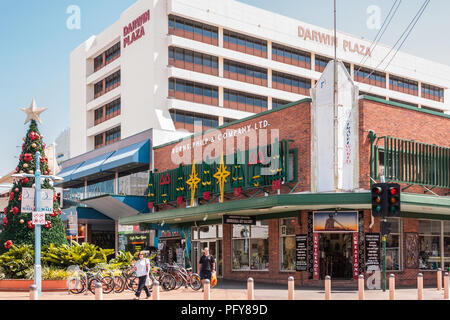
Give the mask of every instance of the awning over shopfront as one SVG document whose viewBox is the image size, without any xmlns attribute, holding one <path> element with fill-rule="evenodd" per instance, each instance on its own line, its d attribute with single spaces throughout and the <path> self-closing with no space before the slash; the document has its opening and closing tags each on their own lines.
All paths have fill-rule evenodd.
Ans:
<svg viewBox="0 0 450 320">
<path fill-rule="evenodd" d="M 150 214 L 144 214 L 119 218 L 119 223 L 123 225 L 145 223 L 180 223 L 206 220 L 209 222 L 222 219 L 222 215 L 231 213 L 235 215 L 253 215 L 264 216 L 264 218 L 272 218 L 283 217 L 283 214 L 290 214 L 299 210 L 322 210 L 337 209 L 342 210 L 346 209 L 357 210 L 371 209 L 371 196 L 370 192 L 363 192 L 359 193 L 316 193 L 286 194 L 242 200 L 230 201 L 199 206 L 191 208 L 184 208 L 161 211 Z M 428 195 L 407 194 L 403 193 L 401 196 L 402 216 L 407 217 L 416 217 L 416 215 L 422 215 L 429 219 L 433 218 L 440 219 L 443 217 L 450 220 L 450 197 L 440 197 Z"/>
<path fill-rule="evenodd" d="M 86 207 L 73 207 L 62 210 L 61 217 L 62 221 L 63 221 L 67 220 L 69 215 L 77 213 L 77 218 L 81 220 L 111 220 L 110 218 L 104 215 L 98 211 L 92 208 Z"/>
<path fill-rule="evenodd" d="M 151 141 L 147 140 L 126 147 L 118 150 L 111 156 L 107 158 L 105 162 L 101 166 L 101 170 L 104 171 L 124 166 L 131 166 L 136 165 L 149 164 L 150 160 L 149 145 Z"/>
<path fill-rule="evenodd" d="M 94 209 L 106 216 L 114 220 L 119 220 L 119 218 L 135 216 L 139 213 L 147 211 L 148 212 L 147 200 L 145 196 L 136 196 L 114 195 L 103 195 L 101 196 L 83 200 L 81 202 Z"/>
<path fill-rule="evenodd" d="M 74 179 L 78 179 L 92 175 L 100 172 L 103 171 L 102 164 L 116 152 L 110 152 L 100 156 L 86 161 L 80 166 L 71 173 L 71 178 Z"/>
<path fill-rule="evenodd" d="M 63 169 L 56 175 L 64 179 L 64 182 L 69 182 L 75 179 L 72 178 L 72 173 L 84 164 L 84 162 L 82 162 Z"/>
</svg>

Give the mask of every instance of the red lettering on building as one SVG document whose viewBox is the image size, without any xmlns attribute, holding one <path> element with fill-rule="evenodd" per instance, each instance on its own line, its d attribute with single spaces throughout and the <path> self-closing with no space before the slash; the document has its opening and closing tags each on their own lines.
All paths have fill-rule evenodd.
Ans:
<svg viewBox="0 0 450 320">
<path fill-rule="evenodd" d="M 131 44 L 145 35 L 145 30 L 143 25 L 149 21 L 150 19 L 150 10 L 148 10 L 148 11 L 144 13 L 136 19 L 123 28 L 123 44 L 124 48 L 125 48 Z"/>
</svg>

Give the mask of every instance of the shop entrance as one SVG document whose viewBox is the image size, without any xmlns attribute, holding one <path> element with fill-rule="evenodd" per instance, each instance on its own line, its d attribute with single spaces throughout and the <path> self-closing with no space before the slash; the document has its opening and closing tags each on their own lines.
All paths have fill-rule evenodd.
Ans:
<svg viewBox="0 0 450 320">
<path fill-rule="evenodd" d="M 320 278 L 324 279 L 326 275 L 330 275 L 332 279 L 353 279 L 352 266 L 353 253 L 352 250 L 352 233 L 321 233 L 319 237 L 320 274 Z"/>
<path fill-rule="evenodd" d="M 215 258 L 216 262 L 216 268 L 217 276 L 220 277 L 222 276 L 222 240 L 215 240 L 213 241 L 199 241 L 193 242 L 193 258 L 195 262 L 193 266 L 193 271 L 199 273 L 198 266 L 198 262 L 203 254 L 204 248 L 209 247 L 209 254 Z"/>
</svg>

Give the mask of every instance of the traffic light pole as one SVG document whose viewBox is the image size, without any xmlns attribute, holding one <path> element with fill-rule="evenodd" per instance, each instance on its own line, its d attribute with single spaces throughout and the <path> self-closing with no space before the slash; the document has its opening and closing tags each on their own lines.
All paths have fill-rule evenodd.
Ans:
<svg viewBox="0 0 450 320">
<path fill-rule="evenodd" d="M 382 235 L 382 239 L 383 257 L 383 292 L 387 291 L 386 290 L 386 235 Z"/>
</svg>

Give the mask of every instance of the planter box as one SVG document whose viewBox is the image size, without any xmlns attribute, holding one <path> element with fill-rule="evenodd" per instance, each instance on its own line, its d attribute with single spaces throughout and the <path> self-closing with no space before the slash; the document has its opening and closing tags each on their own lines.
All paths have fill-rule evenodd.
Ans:
<svg viewBox="0 0 450 320">
<path fill-rule="evenodd" d="M 34 280 L 10 279 L 0 280 L 0 291 L 29 291 L 30 286 L 34 284 Z M 42 280 L 42 292 L 57 291 L 67 291 L 67 280 Z"/>
</svg>

